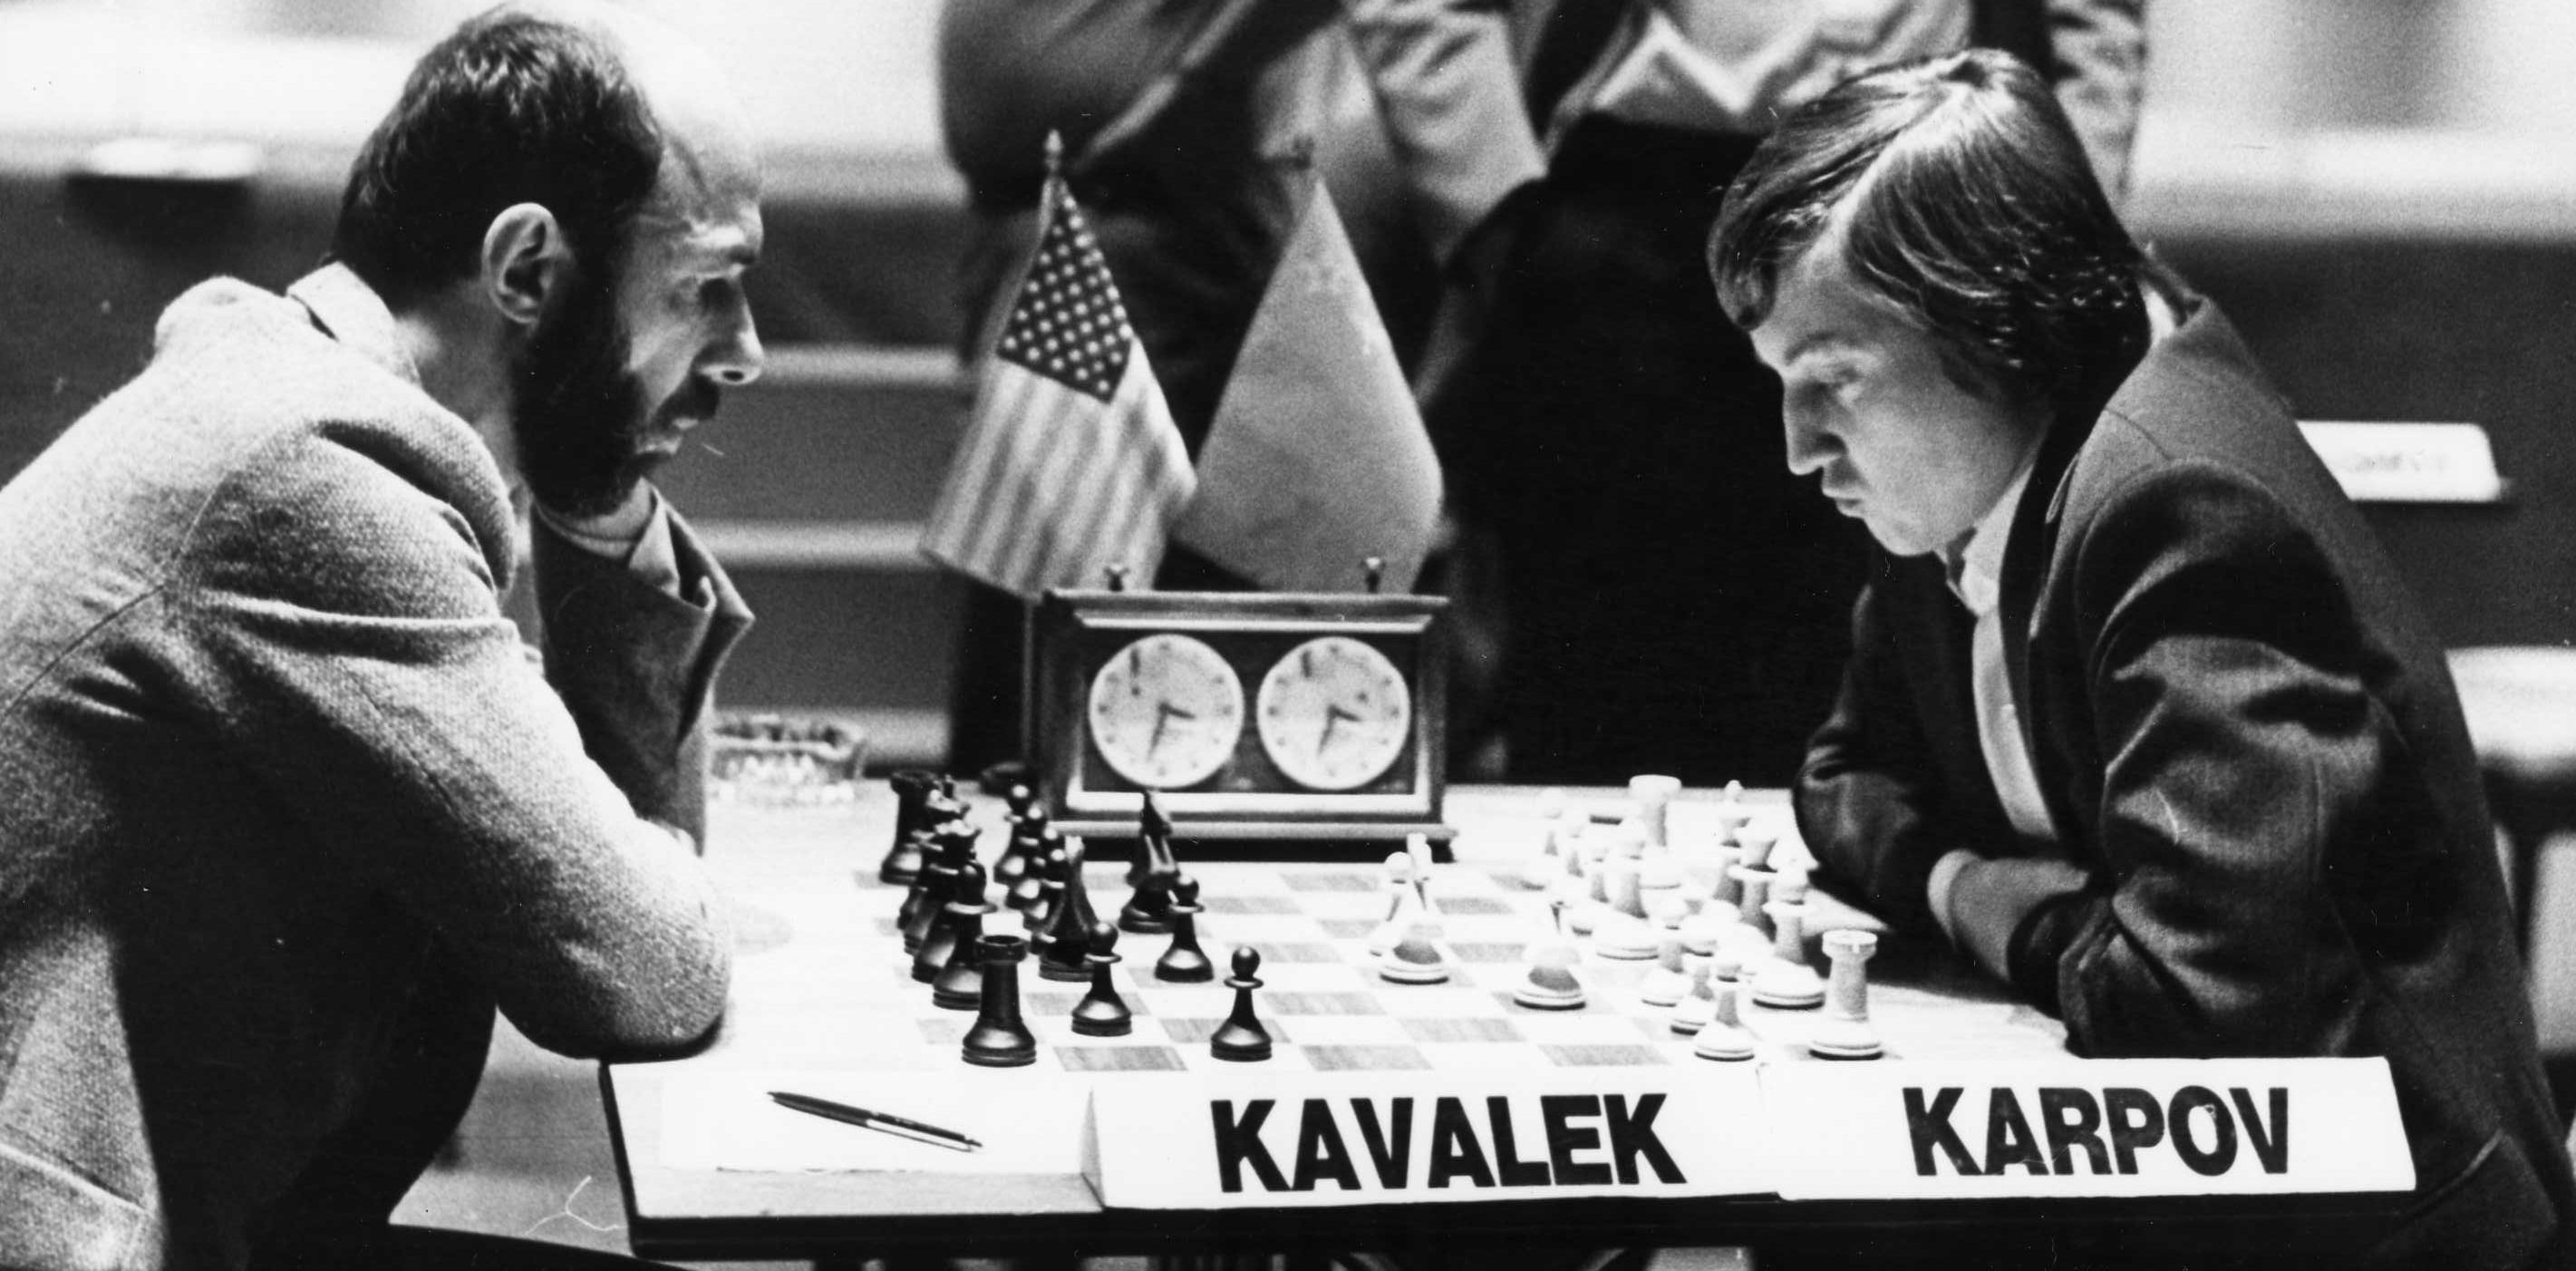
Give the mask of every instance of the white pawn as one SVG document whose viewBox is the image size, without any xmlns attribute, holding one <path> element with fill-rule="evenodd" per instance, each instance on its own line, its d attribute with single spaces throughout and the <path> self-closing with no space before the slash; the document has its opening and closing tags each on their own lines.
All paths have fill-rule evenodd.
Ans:
<svg viewBox="0 0 2576 1271">
<path fill-rule="evenodd" d="M 1810 1052 L 1821 1059 L 1876 1059 L 1884 1053 L 1883 1046 L 1868 1018 L 1867 985 L 1863 966 L 1875 951 L 1876 935 L 1851 929 L 1825 932 L 1821 943 L 1832 964 L 1823 1014 L 1809 1042 Z"/>
<path fill-rule="evenodd" d="M 1412 857 L 1406 852 L 1394 852 L 1384 862 L 1384 886 L 1388 900 L 1388 912 L 1368 938 L 1365 949 L 1372 955 L 1382 955 L 1403 939 L 1412 914 L 1421 908 L 1420 894 L 1414 886 Z"/>
<path fill-rule="evenodd" d="M 1732 978 L 1720 981 L 1713 977 L 1710 984 L 1715 1008 L 1712 1018 L 1694 1037 L 1693 1054 L 1702 1059 L 1724 1062 L 1739 1062 L 1752 1059 L 1755 1054 L 1755 1038 L 1741 1022 L 1740 1005 L 1741 988 Z"/>
<path fill-rule="evenodd" d="M 1714 994 L 1715 979 L 1713 961 L 1693 964 L 1689 970 L 1689 990 L 1672 1009 L 1668 1018 L 1670 1030 L 1677 1035 L 1694 1036 L 1714 1017 L 1717 1006 Z"/>
<path fill-rule="evenodd" d="M 1723 938 L 1735 946 L 1746 965 L 1755 964 L 1771 947 L 1771 932 L 1765 924 L 1765 905 L 1774 876 L 1769 870 L 1754 870 L 1739 866 L 1732 872 L 1739 889 L 1737 921 L 1726 929 Z"/>
<path fill-rule="evenodd" d="M 1528 863 L 1520 877 L 1523 886 L 1533 889 L 1546 889 L 1569 871 L 1567 857 L 1572 848 L 1572 840 L 1566 835 L 1565 794 L 1561 789 L 1549 789 L 1540 798 L 1541 846 L 1539 854 Z"/>
<path fill-rule="evenodd" d="M 1609 898 L 1604 912 L 1595 916 L 1592 934 L 1595 952 L 1601 957 L 1629 961 L 1657 958 L 1663 941 L 1658 926 L 1646 919 L 1640 894 L 1638 861 L 1615 857 L 1603 864 Z"/>
<path fill-rule="evenodd" d="M 1742 939 L 1740 917 L 1733 905 L 1717 903 L 1713 900 L 1704 904 L 1682 924 L 1681 933 L 1686 950 L 1690 955 L 1704 957 L 1714 954 L 1719 946 L 1730 941 Z"/>
<path fill-rule="evenodd" d="M 1523 980 L 1513 991 L 1513 1000 L 1521 1006 L 1543 1010 L 1568 1010 L 1581 1008 L 1588 997 L 1579 972 L 1580 954 L 1573 942 L 1559 930 L 1532 947 L 1529 965 Z M 1562 914 L 1559 906 L 1558 918 L 1561 925 Z"/>
<path fill-rule="evenodd" d="M 1687 948 L 1681 931 L 1687 908 L 1678 897 L 1667 897 L 1664 907 L 1657 910 L 1656 929 L 1660 942 L 1657 965 L 1647 971 L 1638 988 L 1639 999 L 1647 1006 L 1672 1007 L 1689 991 L 1690 977 L 1686 965 Z"/>
<path fill-rule="evenodd" d="M 1804 961 L 1801 928 L 1805 912 L 1803 904 L 1773 902 L 1765 907 L 1774 922 L 1774 939 L 1770 956 L 1754 973 L 1750 984 L 1756 1004 L 1783 1009 L 1805 1009 L 1820 1005 L 1825 997 L 1823 979 Z"/>
<path fill-rule="evenodd" d="M 1416 907 L 1402 939 L 1378 958 L 1378 970 L 1382 978 L 1402 984 L 1430 984 L 1444 982 L 1450 978 L 1453 961 L 1441 943 L 1442 925 L 1435 915 Z"/>
<path fill-rule="evenodd" d="M 1590 935 L 1603 923 L 1610 912 L 1608 867 L 1610 848 L 1609 840 L 1598 833 L 1587 833 L 1583 840 L 1583 889 L 1564 915 L 1567 929 L 1578 935 Z"/>
<path fill-rule="evenodd" d="M 1629 793 L 1643 826 L 1648 846 L 1660 849 L 1669 845 L 1669 806 L 1680 791 L 1682 783 L 1676 777 L 1657 775 L 1639 775 L 1631 778 L 1628 784 Z"/>
<path fill-rule="evenodd" d="M 1740 781 L 1728 781 L 1716 814 L 1721 844 L 1731 846 L 1738 844 L 1738 831 L 1751 819 L 1751 812 L 1742 805 L 1744 789 Z"/>
<path fill-rule="evenodd" d="M 1748 824 L 1738 827 L 1735 836 L 1740 852 L 1740 866 L 1747 869 L 1768 870 L 1772 868 L 1770 857 L 1778 841 L 1777 831 L 1768 828 Z"/>
</svg>

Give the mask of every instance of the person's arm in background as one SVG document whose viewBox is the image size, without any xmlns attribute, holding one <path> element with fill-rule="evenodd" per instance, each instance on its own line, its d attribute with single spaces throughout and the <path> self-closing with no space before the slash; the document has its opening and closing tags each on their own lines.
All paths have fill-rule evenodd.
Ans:
<svg viewBox="0 0 2576 1271">
<path fill-rule="evenodd" d="M 1505 19 L 1497 4 L 1465 0 L 1341 0 L 1346 24 L 1436 262 L 1448 268 L 1483 227 L 1492 225 L 1509 195 L 1540 180 L 1546 164 L 1523 98 Z"/>
<path fill-rule="evenodd" d="M 2146 61 L 2145 0 L 2047 0 L 2048 45 L 2053 65 L 2044 69 L 2115 206 L 2126 194 L 2142 96 Z"/>
</svg>

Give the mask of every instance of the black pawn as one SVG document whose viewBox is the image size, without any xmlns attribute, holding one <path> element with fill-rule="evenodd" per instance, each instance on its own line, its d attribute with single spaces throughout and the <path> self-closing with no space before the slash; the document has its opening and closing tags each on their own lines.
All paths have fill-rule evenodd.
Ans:
<svg viewBox="0 0 2576 1271">
<path fill-rule="evenodd" d="M 918 874 L 923 862 L 924 802 L 937 781 L 933 773 L 917 770 L 904 770 L 890 774 L 888 781 L 897 798 L 893 843 L 881 864 L 878 876 L 880 881 L 888 884 L 911 883 Z"/>
<path fill-rule="evenodd" d="M 1215 968 L 1200 946 L 1195 927 L 1195 916 L 1203 910 L 1196 902 L 1200 887 L 1190 876 L 1181 873 L 1172 886 L 1170 910 L 1170 944 L 1155 965 L 1155 977 L 1162 981 L 1188 983 L 1206 982 L 1214 978 Z"/>
<path fill-rule="evenodd" d="M 1023 879 L 1023 887 L 1036 883 L 1036 895 L 1021 911 L 1023 927 L 1037 953 L 1044 953 L 1045 937 L 1055 913 L 1061 906 L 1066 888 L 1067 853 L 1060 838 L 1049 838 L 1030 876 Z M 1049 835 L 1056 833 L 1050 828 Z"/>
<path fill-rule="evenodd" d="M 962 1041 L 962 1056 L 968 1064 L 991 1067 L 1027 1066 L 1035 1061 L 1035 1038 L 1022 1020 L 1017 967 L 1026 955 L 1026 942 L 1015 936 L 986 934 L 977 941 L 981 974 L 978 1016 Z"/>
<path fill-rule="evenodd" d="M 917 982 L 937 985 L 953 962 L 982 935 L 982 916 L 993 908 L 985 900 L 986 874 L 980 865 L 970 860 L 954 874 L 950 894 L 914 958 L 911 977 Z M 957 1004 L 956 1009 L 966 1009 L 972 1001 Z"/>
<path fill-rule="evenodd" d="M 1005 904 L 1025 915 L 1032 914 L 1047 897 L 1047 859 L 1050 852 L 1060 844 L 1062 835 L 1049 824 L 1044 810 L 1035 810 L 1012 838 L 1015 847 L 1025 840 L 1026 846 L 1017 848 L 1025 867 L 1017 878 L 1004 882 L 1008 889 Z M 1031 924 L 1030 929 L 1033 933 L 1044 919 L 1041 913 Z M 1061 890 L 1061 879 L 1057 879 L 1058 895 Z"/>
<path fill-rule="evenodd" d="M 1071 1014 L 1071 1026 L 1076 1033 L 1088 1036 L 1124 1036 L 1132 1031 L 1132 1012 L 1119 996 L 1112 981 L 1112 966 L 1122 959 L 1113 951 L 1119 934 L 1115 926 L 1100 922 L 1092 928 L 1086 960 L 1091 966 L 1092 977 L 1090 990 L 1076 1006 Z"/>
<path fill-rule="evenodd" d="M 1088 932 L 1098 920 L 1088 897 L 1084 876 L 1084 851 L 1079 840 L 1066 842 L 1065 892 L 1040 938 L 1042 953 L 1038 973 L 1047 980 L 1070 983 L 1086 983 L 1092 974 L 1087 962 Z"/>
<path fill-rule="evenodd" d="M 1211 1054 L 1218 1060 L 1239 1062 L 1266 1061 L 1272 1056 L 1272 1039 L 1253 1011 L 1251 991 L 1262 986 L 1256 975 L 1261 959 L 1256 949 L 1247 946 L 1236 949 L 1232 959 L 1234 975 L 1224 983 L 1237 992 L 1231 1014 L 1211 1037 Z"/>
<path fill-rule="evenodd" d="M 1037 831 L 1046 825 L 1045 814 L 1035 808 L 1035 795 L 1025 785 L 1014 785 L 1008 795 L 1010 831 L 1005 851 L 992 870 L 993 881 L 1005 890 L 1006 901 L 1016 908 L 1024 907 L 1016 891 L 1016 885 L 1031 872 L 1036 862 Z"/>
</svg>

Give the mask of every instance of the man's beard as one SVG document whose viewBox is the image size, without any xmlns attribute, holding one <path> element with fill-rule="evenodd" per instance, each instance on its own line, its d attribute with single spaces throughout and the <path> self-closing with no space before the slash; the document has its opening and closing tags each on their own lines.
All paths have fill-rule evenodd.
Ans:
<svg viewBox="0 0 2576 1271">
<path fill-rule="evenodd" d="M 561 308 L 540 323 L 517 360 L 512 379 L 512 422 L 520 473 L 534 499 L 549 510 L 575 519 L 600 516 L 619 509 L 659 459 L 641 449 L 651 425 L 641 383 L 626 367 L 632 343 L 615 303 L 615 280 L 608 270 L 583 270 Z"/>
</svg>

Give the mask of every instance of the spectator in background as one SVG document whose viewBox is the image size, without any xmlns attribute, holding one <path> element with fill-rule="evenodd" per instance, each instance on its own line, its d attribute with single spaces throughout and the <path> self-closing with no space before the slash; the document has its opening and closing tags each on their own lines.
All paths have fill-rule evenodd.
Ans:
<svg viewBox="0 0 2576 1271">
<path fill-rule="evenodd" d="M 1505 192 L 1539 174 L 1537 144 L 1521 121 L 1503 24 L 1477 0 L 1046 0 L 949 0 L 941 28 L 941 90 L 948 151 L 968 184 L 972 218 L 958 286 L 967 364 L 988 354 L 1008 289 L 1035 236 L 1047 133 L 1063 134 L 1065 175 L 1099 242 L 1185 442 L 1194 454 L 1207 433 L 1239 347 L 1307 187 L 1306 162 L 1332 93 L 1336 35 L 1345 35 L 1373 95 L 1429 250 L 1444 259 Z M 1019 752 L 1020 603 L 1002 592 L 972 583 L 951 714 L 950 766 L 968 771 Z M 1176 545 L 1157 583 L 1165 587 L 1239 587 L 1219 568 Z"/>
<path fill-rule="evenodd" d="M 1712 302 L 1702 276 L 1702 239 L 1722 192 L 1774 119 L 1866 65 L 1975 45 L 2000 46 L 2044 71 L 2109 189 L 2122 188 L 2143 63 L 2142 0 L 1904 0 L 1747 4 L 1726 0 L 1512 0 L 1522 110 L 1505 120 L 1524 136 L 1463 138 L 1503 155 L 1542 149 L 1547 171 L 1496 206 L 1450 260 L 1451 295 L 1423 375 L 1424 407 L 1468 542 L 1496 553 L 1505 614 L 1498 700 L 1508 776 L 1523 780 L 1615 782 L 1642 771 L 1779 786 L 1789 780 L 1806 734 L 1826 713 L 1849 640 L 1848 609 L 1861 580 L 1862 538 L 1786 471 L 1777 431 L 1752 425 L 1778 417 L 1778 384 Z"/>
</svg>

